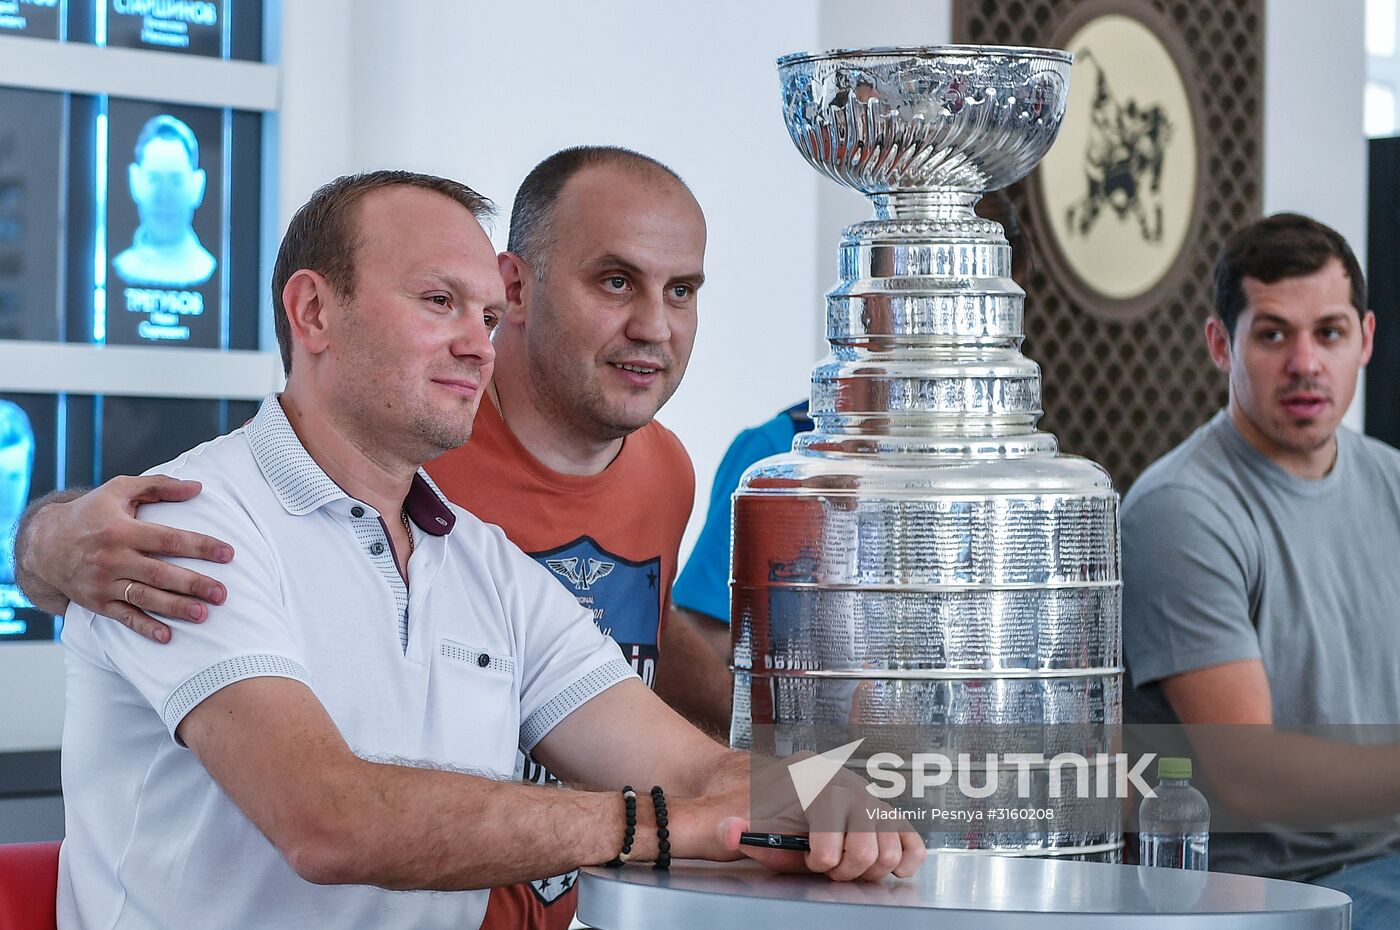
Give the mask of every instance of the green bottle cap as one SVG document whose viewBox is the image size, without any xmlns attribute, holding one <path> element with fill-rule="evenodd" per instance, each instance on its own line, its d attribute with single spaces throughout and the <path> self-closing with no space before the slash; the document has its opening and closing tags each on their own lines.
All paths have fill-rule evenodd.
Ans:
<svg viewBox="0 0 1400 930">
<path fill-rule="evenodd" d="M 1192 773 L 1192 762 L 1190 758 L 1174 757 L 1160 757 L 1158 765 L 1158 779 L 1182 780 L 1191 778 Z"/>
</svg>

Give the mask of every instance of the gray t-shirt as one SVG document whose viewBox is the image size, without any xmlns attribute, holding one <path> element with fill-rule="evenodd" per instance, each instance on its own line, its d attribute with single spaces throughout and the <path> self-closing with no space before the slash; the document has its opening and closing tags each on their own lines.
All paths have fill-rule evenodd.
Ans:
<svg viewBox="0 0 1400 930">
<path fill-rule="evenodd" d="M 1336 465 L 1323 479 L 1293 477 L 1248 443 L 1223 411 L 1143 474 L 1121 507 L 1124 651 L 1128 672 L 1124 714 L 1129 723 L 1177 723 L 1159 685 L 1162 678 L 1231 661 L 1261 659 L 1270 681 L 1275 724 L 1400 724 L 1400 480 L 1400 452 L 1374 439 L 1340 428 Z M 1309 877 L 1398 847 L 1395 835 L 1283 834 L 1225 834 L 1211 837 L 1211 865 L 1221 870 L 1289 878 Z"/>
</svg>

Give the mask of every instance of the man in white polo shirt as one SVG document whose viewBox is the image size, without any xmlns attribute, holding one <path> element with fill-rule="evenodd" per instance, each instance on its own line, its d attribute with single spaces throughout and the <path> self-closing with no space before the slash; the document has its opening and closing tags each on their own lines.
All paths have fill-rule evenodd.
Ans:
<svg viewBox="0 0 1400 930">
<path fill-rule="evenodd" d="M 478 890 L 612 859 L 625 845 L 623 784 L 662 785 L 670 792 L 670 855 L 736 859 L 733 821 L 747 814 L 747 763 L 696 732 L 650 693 L 573 597 L 502 535 L 444 500 L 418 466 L 466 440 L 494 359 L 489 333 L 506 300 L 491 244 L 477 221 L 488 202 L 455 182 L 400 172 L 378 172 L 327 184 L 292 220 L 273 275 L 277 312 L 286 314 L 293 360 L 285 393 L 268 399 L 250 425 L 187 453 L 159 471 L 203 482 L 204 491 L 191 503 L 153 505 L 142 517 L 219 536 L 238 548 L 236 562 L 203 567 L 231 592 L 219 622 L 196 625 L 163 647 L 73 606 L 64 633 L 68 674 L 63 773 L 68 821 L 60 874 L 59 913 L 62 927 L 472 927 L 481 921 L 487 894 L 394 893 L 385 889 Z M 841 880 L 913 873 L 924 855 L 917 834 L 815 834 L 806 864 Z M 578 790 L 545 789 L 509 782 L 516 746 L 532 752 Z M 646 792 L 636 806 L 632 857 L 654 859 L 663 847 Z M 754 853 L 774 865 L 798 866 L 800 857 L 763 850 Z"/>
</svg>

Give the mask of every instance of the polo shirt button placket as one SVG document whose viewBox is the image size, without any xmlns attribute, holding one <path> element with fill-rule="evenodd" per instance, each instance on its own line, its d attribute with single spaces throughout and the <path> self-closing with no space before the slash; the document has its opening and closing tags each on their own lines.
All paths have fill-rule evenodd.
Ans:
<svg viewBox="0 0 1400 930">
<path fill-rule="evenodd" d="M 370 549 L 371 555 L 378 556 L 383 554 L 385 550 L 385 545 L 381 542 L 376 542 L 371 545 Z"/>
</svg>

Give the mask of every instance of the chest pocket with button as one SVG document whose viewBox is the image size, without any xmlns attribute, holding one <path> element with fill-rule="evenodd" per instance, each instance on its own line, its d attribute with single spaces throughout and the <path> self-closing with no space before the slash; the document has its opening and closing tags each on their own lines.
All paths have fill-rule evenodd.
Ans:
<svg viewBox="0 0 1400 930">
<path fill-rule="evenodd" d="M 519 737 L 519 691 L 516 679 L 514 658 L 502 651 L 443 638 L 439 640 L 432 659 L 430 713 L 435 718 L 430 724 L 437 732 L 437 741 L 453 764 L 506 777 L 513 772 Z"/>
</svg>

